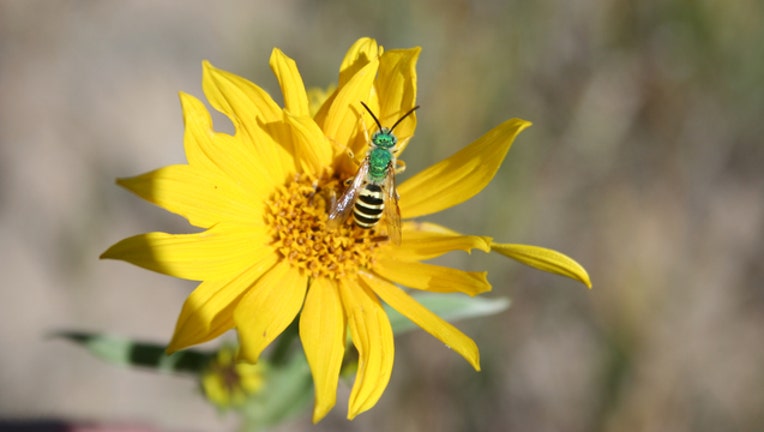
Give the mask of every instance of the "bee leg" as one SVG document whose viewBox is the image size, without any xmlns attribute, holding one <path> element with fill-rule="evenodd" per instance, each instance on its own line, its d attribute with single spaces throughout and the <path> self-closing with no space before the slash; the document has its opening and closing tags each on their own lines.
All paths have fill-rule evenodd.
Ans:
<svg viewBox="0 0 764 432">
<path fill-rule="evenodd" d="M 399 159 L 396 159 L 396 165 L 399 165 L 395 167 L 395 174 L 399 174 L 405 171 L 406 167 L 406 166 L 405 162 Z"/>
<path fill-rule="evenodd" d="M 335 150 L 341 150 L 345 148 L 346 146 L 343 145 L 337 142 L 337 141 L 330 137 L 327 137 L 327 138 L 330 142 L 330 143 Z"/>
<path fill-rule="evenodd" d="M 334 141 L 333 139 L 329 139 L 332 145 L 335 149 L 340 151 L 344 150 L 349 159 L 353 161 L 356 165 L 358 165 L 363 161 L 355 159 L 355 154 L 352 149 L 348 146 L 342 146 Z"/>
<path fill-rule="evenodd" d="M 329 204 L 331 204 L 327 207 L 330 209 L 335 207 L 337 202 L 337 196 L 336 191 L 332 190 L 328 192 Z"/>
<path fill-rule="evenodd" d="M 366 124 L 363 120 L 363 115 L 359 115 L 359 122 L 364 133 L 365 141 L 366 143 L 370 142 L 370 136 Z"/>
<path fill-rule="evenodd" d="M 317 179 L 313 179 L 311 183 L 311 186 L 312 190 L 309 195 L 312 200 L 313 195 L 314 197 L 320 190 L 319 183 Z"/>
</svg>

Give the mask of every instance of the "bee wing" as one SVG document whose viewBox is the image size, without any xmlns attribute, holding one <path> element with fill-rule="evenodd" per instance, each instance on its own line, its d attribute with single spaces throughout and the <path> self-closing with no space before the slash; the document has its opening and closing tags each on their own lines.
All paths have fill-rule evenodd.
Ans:
<svg viewBox="0 0 764 432">
<path fill-rule="evenodd" d="M 384 213 L 388 235 L 392 242 L 397 245 L 401 243 L 401 219 L 400 210 L 398 204 L 398 195 L 395 183 L 395 163 L 390 163 L 387 169 L 387 174 L 382 187 L 385 194 L 385 200 Z"/>
<path fill-rule="evenodd" d="M 366 181 L 369 164 L 367 157 L 362 163 L 352 182 L 340 197 L 329 212 L 328 223 L 330 229 L 336 229 L 347 219 L 350 214 L 358 195 L 359 191 Z"/>
</svg>

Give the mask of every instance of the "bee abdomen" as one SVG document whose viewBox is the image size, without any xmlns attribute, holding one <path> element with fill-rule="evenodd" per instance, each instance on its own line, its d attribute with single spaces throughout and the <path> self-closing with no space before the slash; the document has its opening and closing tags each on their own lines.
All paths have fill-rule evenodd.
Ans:
<svg viewBox="0 0 764 432">
<path fill-rule="evenodd" d="M 384 200 L 381 186 L 373 183 L 369 183 L 360 191 L 354 207 L 354 221 L 359 227 L 367 229 L 372 228 L 381 218 L 384 207 Z"/>
</svg>

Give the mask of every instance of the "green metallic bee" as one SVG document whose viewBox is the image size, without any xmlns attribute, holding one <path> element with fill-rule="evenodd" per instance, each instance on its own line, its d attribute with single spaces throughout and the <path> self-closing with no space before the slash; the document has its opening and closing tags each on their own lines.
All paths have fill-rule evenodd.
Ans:
<svg viewBox="0 0 764 432">
<path fill-rule="evenodd" d="M 401 239 L 401 219 L 398 204 L 398 195 L 395 187 L 396 159 L 396 146 L 398 140 L 393 131 L 402 121 L 420 107 L 416 106 L 400 117 L 390 128 L 383 127 L 375 115 L 365 103 L 360 102 L 377 124 L 378 129 L 371 137 L 367 153 L 351 183 L 332 208 L 329 215 L 329 228 L 335 228 L 342 224 L 348 217 L 352 208 L 354 223 L 361 228 L 370 229 L 378 223 L 384 212 L 388 236 L 394 244 L 399 244 Z"/>
</svg>

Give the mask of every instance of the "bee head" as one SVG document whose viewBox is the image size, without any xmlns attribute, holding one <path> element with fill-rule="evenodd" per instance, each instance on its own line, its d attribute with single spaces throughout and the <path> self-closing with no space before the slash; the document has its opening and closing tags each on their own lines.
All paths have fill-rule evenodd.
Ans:
<svg viewBox="0 0 764 432">
<path fill-rule="evenodd" d="M 391 149 L 397 144 L 397 140 L 396 136 L 392 133 L 390 129 L 383 127 L 378 131 L 373 134 L 371 140 L 374 146 L 385 149 Z"/>
<path fill-rule="evenodd" d="M 393 126 L 389 128 L 383 127 L 377 117 L 365 103 L 361 101 L 362 106 L 369 112 L 378 127 L 378 131 L 373 134 L 371 140 L 373 145 L 379 148 L 390 149 L 394 147 L 397 143 L 397 139 L 393 133 L 393 131 L 401 122 L 403 120 L 420 107 L 416 106 L 407 112 L 397 120 Z"/>
</svg>

